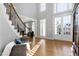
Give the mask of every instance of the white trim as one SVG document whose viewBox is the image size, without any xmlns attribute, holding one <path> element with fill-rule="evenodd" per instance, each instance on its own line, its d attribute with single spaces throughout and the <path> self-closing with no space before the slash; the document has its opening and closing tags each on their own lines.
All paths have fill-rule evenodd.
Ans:
<svg viewBox="0 0 79 59">
<path fill-rule="evenodd" d="M 72 42 L 72 40 L 68 39 L 70 40 L 63 39 L 53 38 L 41 36 L 35 36 L 42 39 L 45 39 L 54 40 L 58 40 L 67 41 Z"/>
</svg>

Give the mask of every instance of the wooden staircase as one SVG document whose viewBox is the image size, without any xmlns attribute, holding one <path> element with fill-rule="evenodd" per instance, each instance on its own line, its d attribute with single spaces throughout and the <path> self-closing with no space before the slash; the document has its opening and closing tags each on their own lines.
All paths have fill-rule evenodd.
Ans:
<svg viewBox="0 0 79 59">
<path fill-rule="evenodd" d="M 17 30 L 17 34 L 18 32 L 20 36 L 21 34 L 22 36 L 26 34 L 26 29 L 30 30 L 28 29 L 30 28 L 26 26 L 24 22 L 23 22 L 21 18 L 18 14 L 13 4 L 11 3 L 4 3 L 4 5 L 6 8 L 6 14 L 10 15 L 9 16 L 9 21 L 13 22 L 11 23 L 13 24 L 10 24 L 14 26 L 14 30 Z"/>
</svg>

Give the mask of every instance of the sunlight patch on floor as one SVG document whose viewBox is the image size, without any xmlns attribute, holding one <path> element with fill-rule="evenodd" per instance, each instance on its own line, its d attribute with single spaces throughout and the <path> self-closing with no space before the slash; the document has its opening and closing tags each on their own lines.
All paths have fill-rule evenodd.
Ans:
<svg viewBox="0 0 79 59">
<path fill-rule="evenodd" d="M 32 49 L 32 50 L 29 51 L 27 55 L 28 56 L 33 56 L 40 46 L 42 42 L 43 41 L 39 41 Z"/>
</svg>

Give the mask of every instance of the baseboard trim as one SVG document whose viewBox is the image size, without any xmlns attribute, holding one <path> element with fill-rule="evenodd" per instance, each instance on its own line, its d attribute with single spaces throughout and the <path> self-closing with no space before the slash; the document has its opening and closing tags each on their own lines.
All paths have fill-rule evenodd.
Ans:
<svg viewBox="0 0 79 59">
<path fill-rule="evenodd" d="M 47 37 L 36 36 L 35 38 L 38 39 L 45 39 L 52 40 L 63 41 L 68 42 L 72 44 L 72 41 L 64 40 L 55 39 Z"/>
</svg>

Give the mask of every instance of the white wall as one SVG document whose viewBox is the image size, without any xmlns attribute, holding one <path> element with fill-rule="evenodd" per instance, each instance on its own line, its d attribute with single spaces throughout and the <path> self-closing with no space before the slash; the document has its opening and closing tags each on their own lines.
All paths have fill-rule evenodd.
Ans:
<svg viewBox="0 0 79 59">
<path fill-rule="evenodd" d="M 14 40 L 17 36 L 12 30 L 9 25 L 10 25 L 12 24 L 8 24 L 8 16 L 6 14 L 6 10 L 3 4 L 0 3 L 0 56 L 1 54 L 4 49 L 4 48 L 9 42 Z"/>
<path fill-rule="evenodd" d="M 37 6 L 36 8 L 37 3 L 13 3 L 14 7 L 15 5 L 16 10 L 18 13 L 19 14 L 23 16 L 31 18 L 36 20 L 37 14 Z M 33 26 L 31 26 L 32 24 L 32 23 L 28 23 L 30 28 L 31 27 Z M 37 30 L 35 25 L 36 32 L 34 33 L 37 34 Z M 28 19 L 28 20 L 32 20 L 30 19 Z M 26 20 L 27 22 L 27 18 Z M 22 19 L 22 18 L 21 17 L 21 19 Z"/>
<path fill-rule="evenodd" d="M 46 10 L 42 12 L 40 12 L 40 7 L 38 3 L 37 6 L 37 35 L 40 36 L 40 20 L 42 19 L 46 19 L 46 37 L 51 38 L 53 38 L 53 34 L 52 31 L 53 33 L 52 28 L 52 19 L 53 21 L 52 16 L 52 3 L 48 3 L 47 5 L 46 3 Z"/>
<path fill-rule="evenodd" d="M 31 17 L 32 18 L 37 19 L 37 30 L 36 30 L 38 37 L 40 34 L 40 27 L 39 29 L 40 25 L 40 21 L 39 23 L 40 19 L 46 19 L 46 37 L 54 39 L 58 38 L 56 39 L 62 39 L 62 38 L 66 40 L 68 39 L 68 41 L 72 41 L 72 35 L 68 37 L 69 36 L 64 36 L 66 37 L 57 35 L 54 34 L 54 20 L 52 12 L 53 14 L 53 10 L 52 3 L 50 3 L 46 4 L 47 8 L 46 6 L 46 10 L 47 11 L 43 12 L 40 13 L 39 9 L 40 11 L 39 6 L 39 4 L 31 3 L 27 4 L 29 3 L 23 4 L 25 3 L 20 4 L 22 3 L 15 4 L 17 3 L 13 4 L 15 5 L 16 9 L 18 12 L 18 13 L 27 17 Z M 0 4 L 0 55 L 2 53 L 3 49 L 7 43 L 13 40 L 17 37 L 16 35 L 12 30 L 9 25 L 7 21 L 8 21 L 8 17 L 7 19 L 8 15 L 7 17 L 5 11 L 5 6 L 4 8 L 3 4 Z"/>
<path fill-rule="evenodd" d="M 36 3 L 16 3 L 12 4 L 14 5 L 18 13 L 27 17 L 34 18 L 32 19 L 36 19 Z"/>
<path fill-rule="evenodd" d="M 37 31 L 37 36 L 40 36 L 40 27 L 39 29 L 40 25 L 40 20 L 42 19 L 46 19 L 46 37 L 53 39 L 57 39 L 61 40 L 62 39 L 63 40 L 72 41 L 72 34 L 68 36 L 60 35 L 55 35 L 54 33 L 55 29 L 54 31 L 55 26 L 54 28 L 55 24 L 54 26 L 54 16 L 56 15 L 53 15 L 53 3 L 47 3 L 46 6 L 46 11 L 42 12 L 40 12 L 40 7 L 38 2 L 38 4 L 32 3 L 24 3 L 26 4 L 22 3 L 20 3 L 16 4 L 15 2 L 14 6 L 16 7 L 17 12 L 21 14 L 22 15 L 36 19 L 37 19 L 37 28 L 36 33 Z M 68 11 L 68 13 L 69 13 L 69 12 Z M 71 27 L 72 29 L 72 26 Z M 71 31 L 72 33 L 72 30 Z"/>
<path fill-rule="evenodd" d="M 54 32 L 55 30 L 54 29 L 56 28 L 54 27 L 55 25 L 54 26 L 53 3 L 48 3 L 46 4 L 46 11 L 43 12 L 40 12 L 40 7 L 39 4 L 37 4 L 37 17 L 36 18 L 37 18 L 37 34 L 38 34 L 38 36 L 40 36 L 40 33 L 39 32 L 40 32 L 40 21 L 41 19 L 46 19 L 46 37 L 51 39 L 59 39 L 59 40 L 72 41 L 72 34 L 68 36 L 64 36 L 64 35 L 55 35 L 55 33 Z M 73 24 L 71 25 L 71 33 L 72 33 L 72 27 L 74 27 L 72 26 Z M 68 12 L 69 14 L 72 14 L 72 12 Z M 72 22 L 73 23 L 73 22 Z"/>
</svg>

